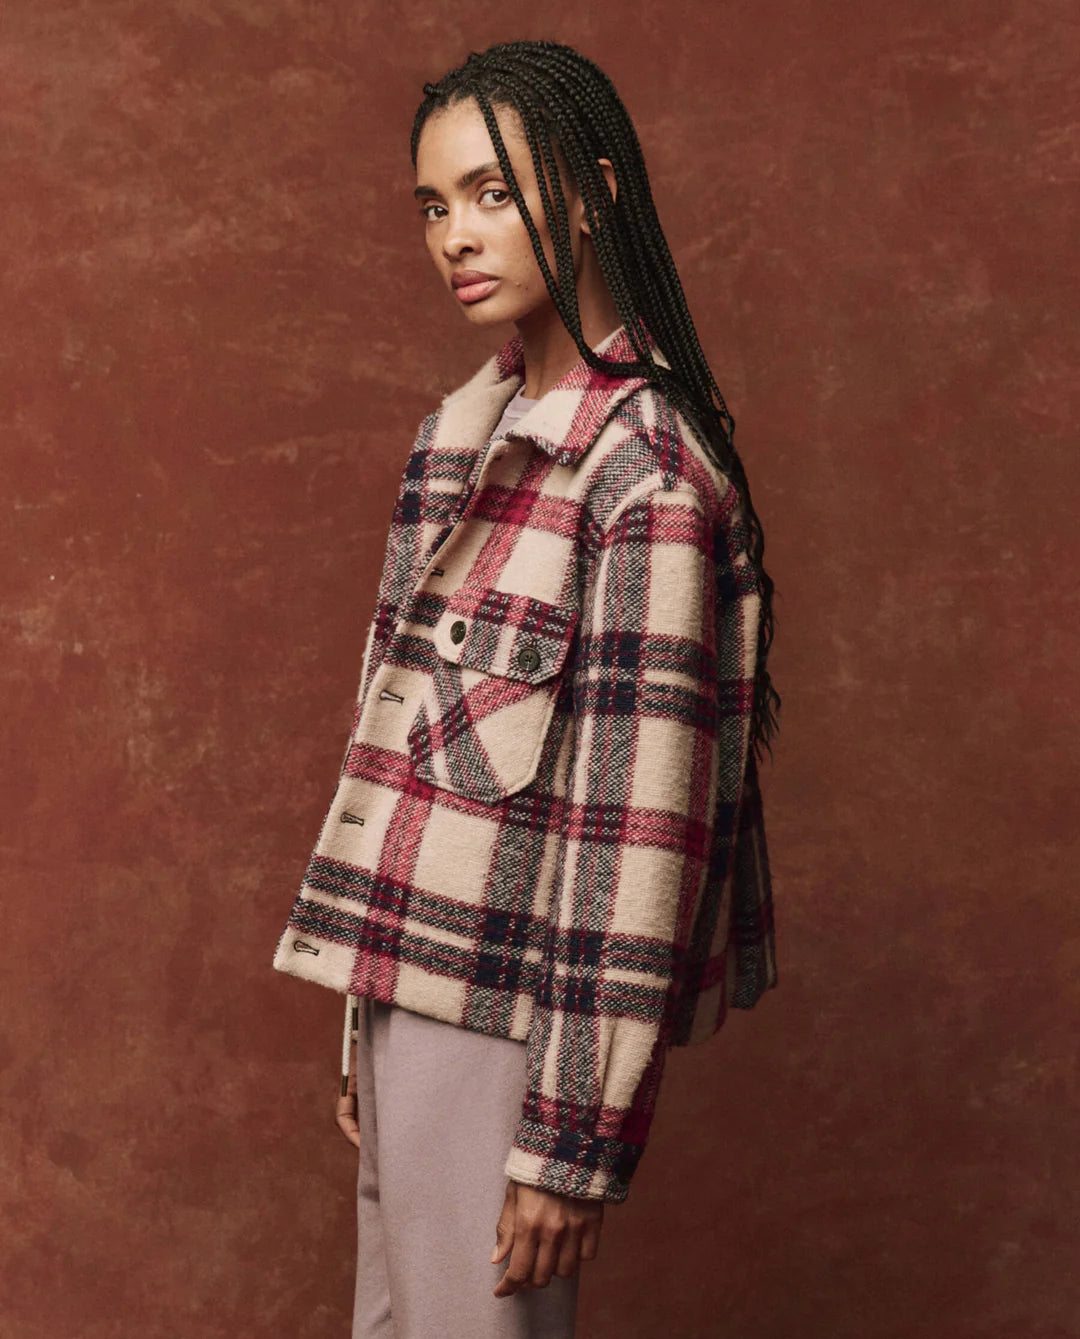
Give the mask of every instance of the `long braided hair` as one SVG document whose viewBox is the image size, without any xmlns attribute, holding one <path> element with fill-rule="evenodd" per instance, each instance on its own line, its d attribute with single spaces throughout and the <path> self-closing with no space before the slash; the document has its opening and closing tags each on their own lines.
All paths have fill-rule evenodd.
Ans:
<svg viewBox="0 0 1080 1339">
<path fill-rule="evenodd" d="M 415 115 L 411 138 L 412 163 L 415 168 L 421 130 L 433 111 L 473 97 L 484 117 L 502 172 L 528 233 L 553 303 L 587 364 L 610 375 L 643 377 L 663 390 L 692 427 L 707 455 L 737 487 L 749 536 L 747 548 L 761 600 L 750 738 L 758 758 L 771 743 L 781 699 L 765 667 L 774 629 L 772 602 L 774 584 L 762 565 L 764 538 L 733 437 L 734 423 L 702 352 L 678 274 L 656 213 L 642 151 L 630 117 L 608 76 L 594 63 L 569 46 L 549 41 L 516 41 L 493 45 L 422 89 L 425 96 Z M 566 207 L 556 157 L 556 148 L 582 201 L 601 268 L 638 361 L 608 360 L 598 356 L 584 340 L 581 329 Z M 552 276 L 538 232 L 517 182 L 492 107 L 514 108 L 520 118 L 533 161 L 559 276 Z M 617 187 L 614 202 L 597 158 L 610 159 Z M 671 367 L 656 364 L 647 342 L 652 335 Z M 545 178 L 545 169 L 555 191 L 553 202 Z"/>
</svg>

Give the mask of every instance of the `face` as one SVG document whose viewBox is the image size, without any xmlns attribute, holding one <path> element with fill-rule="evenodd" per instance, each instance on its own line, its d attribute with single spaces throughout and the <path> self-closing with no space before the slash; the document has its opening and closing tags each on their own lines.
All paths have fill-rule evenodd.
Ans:
<svg viewBox="0 0 1080 1339">
<path fill-rule="evenodd" d="M 497 155 L 478 104 L 471 98 L 434 112 L 425 123 L 418 143 L 416 200 L 427 247 L 436 270 L 471 323 L 483 326 L 501 321 L 520 322 L 554 308 L 527 231 L 498 164 Z M 553 276 L 557 278 L 554 252 L 529 148 L 515 110 L 497 106 L 493 110 L 517 180 L 537 230 Z M 588 231 L 581 199 L 569 184 L 560 161 L 560 174 L 569 218 L 575 277 L 579 275 Z M 486 277 L 456 288 L 453 277 L 472 270 Z"/>
</svg>

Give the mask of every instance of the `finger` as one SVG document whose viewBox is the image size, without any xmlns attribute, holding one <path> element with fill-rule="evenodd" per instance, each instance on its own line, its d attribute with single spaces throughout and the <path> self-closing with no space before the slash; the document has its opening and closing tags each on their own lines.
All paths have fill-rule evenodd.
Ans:
<svg viewBox="0 0 1080 1339">
<path fill-rule="evenodd" d="M 534 1265 L 537 1245 L 535 1237 L 515 1228 L 513 1245 L 507 1269 L 499 1281 L 494 1291 L 495 1296 L 506 1296 L 523 1289 L 531 1277 Z"/>
<path fill-rule="evenodd" d="M 583 1232 L 581 1227 L 570 1227 L 564 1236 L 555 1269 L 555 1273 L 561 1277 L 571 1277 L 580 1263 Z"/>
<path fill-rule="evenodd" d="M 558 1255 L 561 1243 L 561 1233 L 559 1238 L 540 1238 L 531 1276 L 531 1281 L 534 1287 L 546 1287 L 550 1281 Z"/>
<path fill-rule="evenodd" d="M 358 1124 L 355 1119 L 352 1119 L 346 1116 L 338 1116 L 337 1123 L 345 1138 L 357 1147 L 361 1147 L 361 1138 Z"/>
<path fill-rule="evenodd" d="M 336 1122 L 344 1135 L 350 1142 L 359 1147 L 360 1139 L 355 1095 L 351 1096 L 339 1096 L 337 1101 L 335 1114 Z"/>
<path fill-rule="evenodd" d="M 512 1198 L 508 1194 L 496 1225 L 496 1241 L 491 1257 L 491 1263 L 497 1263 L 505 1257 L 513 1243 L 514 1206 Z"/>
<path fill-rule="evenodd" d="M 586 1224 L 583 1230 L 580 1256 L 581 1260 L 592 1260 L 597 1256 L 600 1233 L 600 1220 L 595 1220 Z"/>
</svg>

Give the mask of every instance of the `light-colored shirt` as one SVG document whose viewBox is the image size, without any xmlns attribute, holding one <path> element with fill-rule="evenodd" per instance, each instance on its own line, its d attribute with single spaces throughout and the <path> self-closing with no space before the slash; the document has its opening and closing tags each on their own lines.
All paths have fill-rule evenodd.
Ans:
<svg viewBox="0 0 1080 1339">
<path fill-rule="evenodd" d="M 512 429 L 513 425 L 539 402 L 538 398 L 525 397 L 520 391 L 514 395 L 505 408 L 501 417 L 492 434 L 492 438 L 502 437 Z"/>
</svg>

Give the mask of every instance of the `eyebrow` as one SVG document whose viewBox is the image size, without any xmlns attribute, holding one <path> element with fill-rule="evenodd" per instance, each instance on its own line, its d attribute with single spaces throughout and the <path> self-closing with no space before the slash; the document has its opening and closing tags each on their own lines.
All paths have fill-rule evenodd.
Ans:
<svg viewBox="0 0 1080 1339">
<path fill-rule="evenodd" d="M 481 177 L 491 172 L 501 172 L 501 166 L 496 160 L 479 165 L 470 169 L 461 176 L 456 183 L 457 189 L 464 189 Z M 414 190 L 414 197 L 418 198 L 429 195 L 434 196 L 441 196 L 440 192 L 433 187 L 425 185 L 417 185 Z"/>
</svg>

